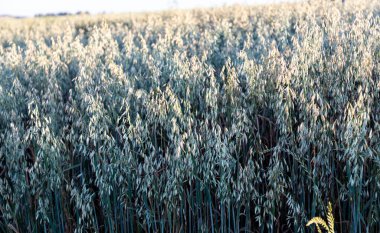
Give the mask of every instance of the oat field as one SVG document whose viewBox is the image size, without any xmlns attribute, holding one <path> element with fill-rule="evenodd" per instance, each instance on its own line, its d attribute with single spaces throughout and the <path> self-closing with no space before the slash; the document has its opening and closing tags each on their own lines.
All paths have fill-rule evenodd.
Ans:
<svg viewBox="0 0 380 233">
<path fill-rule="evenodd" d="M 316 232 L 315 228 L 305 226 L 310 218 L 325 214 L 327 203 L 331 201 L 336 233 L 380 233 L 380 1 L 330 1 L 258 6 L 237 6 L 212 9 L 181 10 L 150 13 L 69 16 L 16 19 L 0 18 L 0 233 L 42 232 L 67 233 L 74 232 L 222 232 L 250 232 L 259 233 Z"/>
</svg>

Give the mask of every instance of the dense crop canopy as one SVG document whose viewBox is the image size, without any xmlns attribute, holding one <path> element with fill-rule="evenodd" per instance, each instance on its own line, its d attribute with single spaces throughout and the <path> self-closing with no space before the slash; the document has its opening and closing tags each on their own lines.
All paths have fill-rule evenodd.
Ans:
<svg viewBox="0 0 380 233">
<path fill-rule="evenodd" d="M 305 232 L 308 219 L 324 212 L 327 201 L 334 203 L 335 227 L 340 232 L 380 233 L 380 3 L 356 0 L 355 3 L 311 3 L 250 7 L 233 7 L 208 10 L 177 11 L 149 14 L 55 17 L 35 19 L 0 19 L 0 232 L 248 232 Z"/>
</svg>

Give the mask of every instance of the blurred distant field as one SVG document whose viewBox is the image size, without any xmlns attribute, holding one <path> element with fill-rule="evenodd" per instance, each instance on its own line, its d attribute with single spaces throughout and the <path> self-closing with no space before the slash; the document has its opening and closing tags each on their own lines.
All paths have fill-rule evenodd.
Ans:
<svg viewBox="0 0 380 233">
<path fill-rule="evenodd" d="M 327 203 L 331 201 L 335 222 L 335 231 L 339 233 L 379 233 L 380 227 L 380 2 L 376 1 L 312 1 L 308 3 L 281 4 L 251 7 L 231 7 L 135 14 L 91 15 L 14 19 L 0 18 L 0 232 L 277 232 L 317 232 L 315 226 L 306 227 L 307 221 L 316 216 L 325 217 Z"/>
</svg>

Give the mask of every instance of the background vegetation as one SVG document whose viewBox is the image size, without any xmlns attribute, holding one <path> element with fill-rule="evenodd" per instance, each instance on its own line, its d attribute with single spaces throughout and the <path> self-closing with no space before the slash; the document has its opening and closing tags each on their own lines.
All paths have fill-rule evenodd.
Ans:
<svg viewBox="0 0 380 233">
<path fill-rule="evenodd" d="M 2 19 L 0 25 L 0 232 L 304 232 L 312 230 L 305 226 L 308 219 L 326 212 L 325 203 L 332 202 L 337 232 L 380 233 L 380 4 L 376 1 L 356 1 L 343 4 L 339 2 L 310 3 L 255 7 L 233 7 L 207 10 L 173 11 L 151 14 L 54 17 L 35 19 Z"/>
</svg>

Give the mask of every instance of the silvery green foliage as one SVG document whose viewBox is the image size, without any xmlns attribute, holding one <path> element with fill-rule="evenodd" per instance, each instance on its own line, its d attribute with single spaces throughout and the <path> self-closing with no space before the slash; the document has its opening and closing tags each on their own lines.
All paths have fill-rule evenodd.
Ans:
<svg viewBox="0 0 380 233">
<path fill-rule="evenodd" d="M 210 10 L 174 11 L 152 14 L 89 16 L 20 20 L 1 19 L 0 30 L 0 232 L 138 232 L 306 232 L 305 225 L 308 219 L 321 212 L 329 199 L 333 203 L 337 229 L 341 232 L 380 232 L 380 202 L 380 5 L 373 0 L 345 4 L 326 2 L 260 7 L 235 7 Z"/>
</svg>

